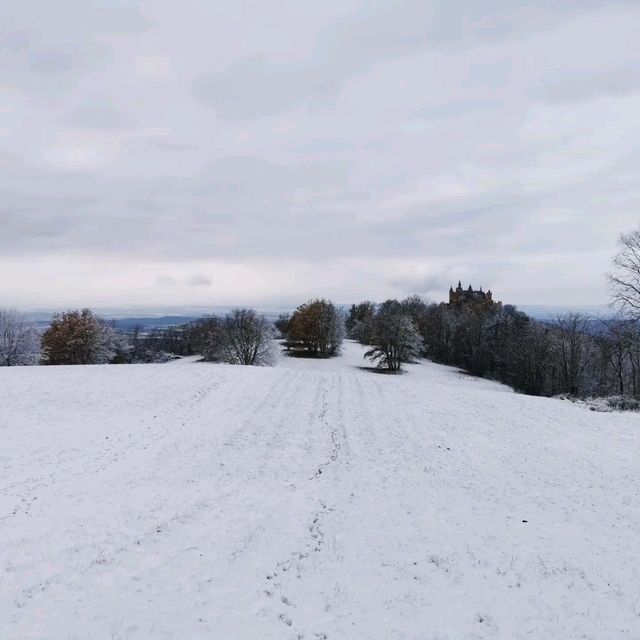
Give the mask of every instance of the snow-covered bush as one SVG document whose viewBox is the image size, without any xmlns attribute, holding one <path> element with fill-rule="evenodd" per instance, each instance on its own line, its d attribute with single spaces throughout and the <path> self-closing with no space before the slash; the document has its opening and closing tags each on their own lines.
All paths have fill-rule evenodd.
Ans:
<svg viewBox="0 0 640 640">
<path fill-rule="evenodd" d="M 605 399 L 606 404 L 612 409 L 618 411 L 640 411 L 640 401 L 634 398 L 619 396 L 612 396 Z"/>
<path fill-rule="evenodd" d="M 382 304 L 374 319 L 371 339 L 373 348 L 366 352 L 364 357 L 376 362 L 379 368 L 384 368 L 390 371 L 399 371 L 403 363 L 412 361 L 415 357 L 419 356 L 423 348 L 423 343 L 422 339 L 416 330 L 410 318 L 402 313 L 402 309 L 391 301 Z"/>
<path fill-rule="evenodd" d="M 11 366 L 34 365 L 39 363 L 41 356 L 41 345 L 40 336 L 34 324 L 29 321 L 24 315 L 15 310 L 9 309 L 0 309 L 0 366 Z"/>
</svg>

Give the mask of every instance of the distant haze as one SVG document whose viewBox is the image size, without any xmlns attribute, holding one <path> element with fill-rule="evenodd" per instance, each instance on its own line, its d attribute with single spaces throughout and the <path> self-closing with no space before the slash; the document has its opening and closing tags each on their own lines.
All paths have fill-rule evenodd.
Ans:
<svg viewBox="0 0 640 640">
<path fill-rule="evenodd" d="M 339 303 L 420 294 L 440 302 L 456 281 L 492 289 L 497 300 L 523 305 L 602 305 L 608 301 L 605 274 L 619 233 L 636 227 L 640 218 L 640 86 L 640 3 L 611 0 L 478 0 L 376 2 L 217 2 L 152 0 L 64 0 L 45 2 L 8 0 L 0 6 L 0 305 L 30 309 L 75 306 L 161 308 L 251 305 L 264 309 L 290 308 L 310 296 L 329 296 Z"/>
</svg>

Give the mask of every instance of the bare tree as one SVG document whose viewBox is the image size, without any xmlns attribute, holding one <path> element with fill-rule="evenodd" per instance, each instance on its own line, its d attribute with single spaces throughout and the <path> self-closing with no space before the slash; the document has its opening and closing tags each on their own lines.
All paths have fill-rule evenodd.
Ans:
<svg viewBox="0 0 640 640">
<path fill-rule="evenodd" d="M 274 361 L 274 355 L 273 342 L 274 332 L 272 324 L 266 319 L 264 315 L 260 315 L 251 309 L 235 309 L 225 317 L 222 325 L 223 335 L 221 354 L 224 361 L 232 364 L 255 365 L 272 365 Z"/>
<path fill-rule="evenodd" d="M 556 339 L 556 356 L 558 363 L 559 382 L 562 392 L 575 396 L 583 395 L 584 391 L 585 374 L 591 362 L 592 354 L 592 340 L 588 331 L 590 319 L 587 315 L 572 312 L 558 316 L 555 323 Z"/>
<path fill-rule="evenodd" d="M 599 329 L 596 335 L 595 342 L 597 349 L 597 355 L 594 370 L 598 383 L 598 393 L 605 396 L 612 395 L 639 397 L 640 383 L 639 377 L 640 369 L 640 324 L 637 320 L 621 317 L 601 319 Z"/>
<path fill-rule="evenodd" d="M 619 246 L 619 251 L 613 259 L 613 271 L 608 274 L 608 278 L 611 290 L 613 303 L 622 311 L 640 318 L 640 228 L 621 235 L 618 242 Z"/>
<path fill-rule="evenodd" d="M 254 365 L 273 365 L 275 360 L 275 352 L 273 344 L 274 330 L 272 324 L 262 315 L 251 309 L 235 309 L 220 320 L 209 318 L 205 326 L 206 332 L 203 342 L 202 353 L 206 360 L 231 364 Z"/>
<path fill-rule="evenodd" d="M 41 354 L 41 345 L 40 336 L 34 324 L 27 320 L 24 315 L 15 310 L 9 309 L 0 309 L 0 366 L 14 366 L 39 364 Z"/>
</svg>

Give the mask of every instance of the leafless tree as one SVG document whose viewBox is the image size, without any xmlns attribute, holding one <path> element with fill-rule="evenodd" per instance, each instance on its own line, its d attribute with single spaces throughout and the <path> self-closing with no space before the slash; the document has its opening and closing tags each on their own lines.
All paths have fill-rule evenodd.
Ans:
<svg viewBox="0 0 640 640">
<path fill-rule="evenodd" d="M 40 336 L 34 324 L 27 320 L 24 315 L 15 310 L 9 309 L 0 309 L 0 366 L 7 366 L 30 365 L 38 364 L 41 356 L 41 345 Z"/>
<path fill-rule="evenodd" d="M 251 309 L 235 309 L 220 320 L 213 321 L 209 319 L 203 354 L 207 360 L 232 364 L 253 365 L 261 366 L 274 364 L 275 358 L 275 352 L 273 344 L 274 330 L 272 324 L 262 315 Z"/>
<path fill-rule="evenodd" d="M 637 320 L 621 317 L 614 317 L 601 320 L 595 343 L 597 347 L 597 357 L 595 367 L 595 372 L 598 382 L 598 394 L 603 396 L 614 395 L 639 397 L 640 391 L 640 324 Z"/>
<path fill-rule="evenodd" d="M 250 309 L 235 309 L 224 318 L 223 326 L 224 338 L 222 351 L 224 361 L 232 364 L 255 365 L 272 365 L 274 361 L 274 352 L 272 340 L 274 336 L 273 325 L 263 316 Z"/>
<path fill-rule="evenodd" d="M 558 363 L 558 373 L 561 392 L 567 393 L 573 396 L 583 395 L 585 391 L 584 385 L 586 372 L 591 363 L 593 353 L 591 348 L 592 342 L 589 331 L 590 318 L 585 314 L 570 312 L 565 314 L 558 316 L 555 322 L 556 340 L 556 356 Z"/>
<path fill-rule="evenodd" d="M 627 233 L 622 234 L 619 239 L 619 251 L 613 259 L 613 270 L 608 274 L 608 278 L 611 290 L 613 304 L 622 311 L 640 318 L 640 228 Z"/>
</svg>

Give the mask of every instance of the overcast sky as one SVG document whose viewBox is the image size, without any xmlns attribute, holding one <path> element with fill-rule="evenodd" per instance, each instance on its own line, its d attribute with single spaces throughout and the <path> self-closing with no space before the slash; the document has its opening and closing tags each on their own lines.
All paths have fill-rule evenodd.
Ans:
<svg viewBox="0 0 640 640">
<path fill-rule="evenodd" d="M 76 305 L 288 305 L 316 295 L 346 302 L 418 293 L 439 301 L 457 280 L 491 289 L 503 301 L 524 304 L 606 304 L 606 272 L 620 232 L 637 227 L 640 217 L 640 2 L 545 0 L 266 1 L 162 0 L 4 0 L 0 12 L 0 306 L 53 307 Z"/>
</svg>

